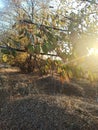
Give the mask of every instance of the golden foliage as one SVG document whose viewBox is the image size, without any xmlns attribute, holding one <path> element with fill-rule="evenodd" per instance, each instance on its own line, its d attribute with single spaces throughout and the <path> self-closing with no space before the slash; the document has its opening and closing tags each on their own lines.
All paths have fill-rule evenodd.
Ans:
<svg viewBox="0 0 98 130">
<path fill-rule="evenodd" d="M 25 62 L 28 56 L 28 53 L 27 52 L 23 52 L 23 53 L 18 54 L 15 59 L 15 61 L 23 63 L 24 62 Z"/>
</svg>

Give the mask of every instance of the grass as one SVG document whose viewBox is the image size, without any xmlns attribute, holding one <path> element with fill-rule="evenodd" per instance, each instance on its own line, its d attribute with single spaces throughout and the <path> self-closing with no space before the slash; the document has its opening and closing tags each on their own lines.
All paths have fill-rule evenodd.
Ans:
<svg viewBox="0 0 98 130">
<path fill-rule="evenodd" d="M 53 76 L 48 76 L 40 77 L 34 74 L 22 74 L 18 71 L 19 72 L 9 69 L 8 71 L 7 69 L 5 70 L 0 71 L 0 130 L 54 130 L 98 130 L 98 104 L 96 100 L 96 96 L 97 96 L 96 92 L 97 88 L 97 84 L 96 82 L 96 86 L 92 86 L 87 80 L 81 79 L 79 80 L 75 79 L 68 83 L 64 82 L 62 90 L 61 92 L 61 88 L 62 84 L 56 76 L 52 77 Z"/>
</svg>

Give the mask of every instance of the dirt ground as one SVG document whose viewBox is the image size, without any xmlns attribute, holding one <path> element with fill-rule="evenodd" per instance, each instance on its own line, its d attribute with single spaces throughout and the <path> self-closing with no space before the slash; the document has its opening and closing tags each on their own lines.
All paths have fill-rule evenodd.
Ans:
<svg viewBox="0 0 98 130">
<path fill-rule="evenodd" d="M 15 68 L 7 69 L 8 68 L 4 69 L 1 69 L 0 72 L 0 130 L 98 130 L 98 98 L 97 91 L 98 87 L 97 82 L 91 84 L 88 80 L 82 79 L 73 79 L 69 82 L 71 83 L 66 83 L 62 84 L 59 79 L 55 76 L 51 76 L 49 75 L 41 77 L 35 74 L 24 74 L 20 73 L 20 71 Z"/>
</svg>

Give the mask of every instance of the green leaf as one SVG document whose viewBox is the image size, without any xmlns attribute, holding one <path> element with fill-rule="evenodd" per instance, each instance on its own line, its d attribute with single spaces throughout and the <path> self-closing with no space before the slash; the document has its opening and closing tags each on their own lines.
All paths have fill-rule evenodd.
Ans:
<svg viewBox="0 0 98 130">
<path fill-rule="evenodd" d="M 4 48 L 2 50 L 1 48 L 1 53 L 6 54 L 10 54 L 10 51 L 8 49 Z"/>
<path fill-rule="evenodd" d="M 41 34 L 39 33 L 35 34 L 37 37 L 41 38 Z"/>
<path fill-rule="evenodd" d="M 28 47 L 28 52 L 31 54 L 35 53 L 34 52 L 34 46 L 30 45 L 28 45 L 27 49 Z"/>
<path fill-rule="evenodd" d="M 35 51 L 34 49 L 35 53 L 39 54 L 37 53 L 40 53 L 41 47 L 40 49 L 40 45 L 36 45 L 35 47 Z"/>
<path fill-rule="evenodd" d="M 48 52 L 48 44 L 46 43 L 44 43 L 42 47 L 43 52 L 47 54 Z"/>
<path fill-rule="evenodd" d="M 14 40 L 14 44 L 18 47 L 20 48 L 20 43 L 19 42 Z"/>
<path fill-rule="evenodd" d="M 15 50 L 12 50 L 11 53 L 15 58 L 16 55 L 17 54 Z"/>
</svg>

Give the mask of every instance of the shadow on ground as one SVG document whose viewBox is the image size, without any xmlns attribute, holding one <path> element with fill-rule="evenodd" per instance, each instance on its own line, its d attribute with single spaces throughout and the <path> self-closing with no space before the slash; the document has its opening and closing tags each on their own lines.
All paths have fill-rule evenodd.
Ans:
<svg viewBox="0 0 98 130">
<path fill-rule="evenodd" d="M 22 74 L 18 72 L 2 72 L 0 76 L 0 130 L 98 130 L 98 104 L 94 101 L 96 93 L 96 89 L 97 88 L 90 86 L 90 84 L 86 82 L 84 84 L 82 80 L 76 81 L 71 81 L 70 83 L 66 83 L 66 81 L 63 85 L 57 77 L 47 76 L 42 77 L 31 74 Z"/>
<path fill-rule="evenodd" d="M 78 104 L 78 107 L 74 105 L 74 100 L 68 97 L 55 96 L 39 95 L 34 95 L 31 97 L 22 99 L 11 102 L 9 104 L 8 103 L 4 109 L 2 109 L 0 116 L 0 130 L 98 130 L 98 121 L 95 117 L 85 110 L 81 109 Z"/>
</svg>

